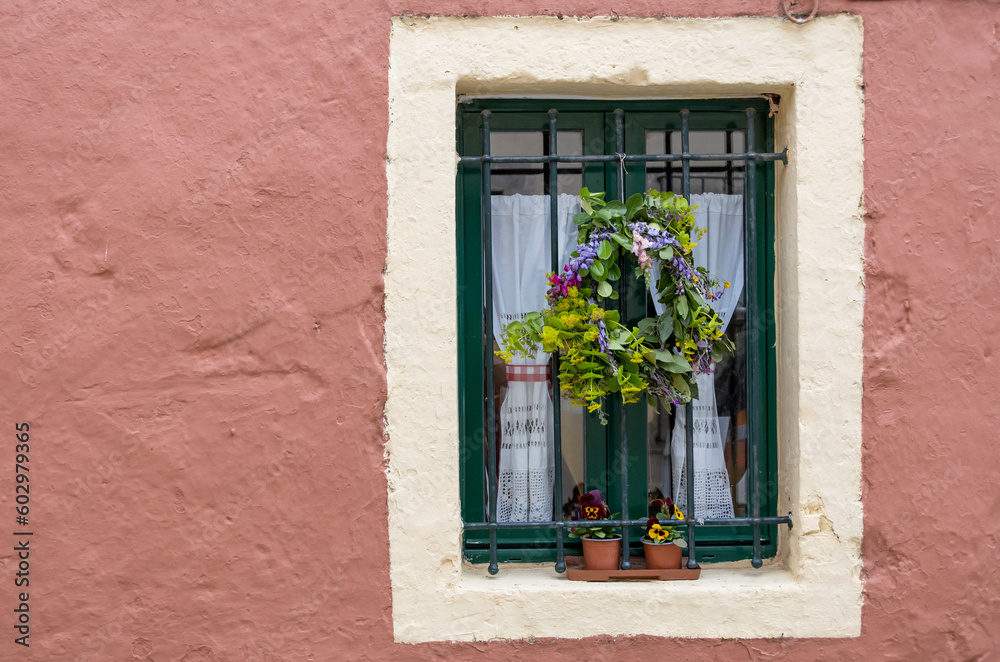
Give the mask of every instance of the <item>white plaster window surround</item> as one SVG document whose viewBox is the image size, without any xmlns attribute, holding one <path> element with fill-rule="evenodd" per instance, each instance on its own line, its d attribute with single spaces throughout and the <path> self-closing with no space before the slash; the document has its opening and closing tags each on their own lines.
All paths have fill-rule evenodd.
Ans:
<svg viewBox="0 0 1000 662">
<path fill-rule="evenodd" d="M 772 18 L 675 19 L 473 18 L 394 18 L 390 36 L 386 309 L 388 517 L 394 636 L 398 642 L 643 634 L 676 637 L 850 637 L 861 634 L 861 405 L 863 288 L 861 18 L 841 14 L 798 25 Z M 459 484 L 456 277 L 456 98 L 459 94 L 644 98 L 750 97 L 764 92 L 782 95 L 775 123 L 777 149 L 789 147 L 789 165 L 776 167 L 776 300 L 778 396 L 779 512 L 792 511 L 794 528 L 780 527 L 778 558 L 763 568 L 706 565 L 700 581 L 596 584 L 568 581 L 549 566 L 504 565 L 497 577 L 462 560 Z"/>
</svg>

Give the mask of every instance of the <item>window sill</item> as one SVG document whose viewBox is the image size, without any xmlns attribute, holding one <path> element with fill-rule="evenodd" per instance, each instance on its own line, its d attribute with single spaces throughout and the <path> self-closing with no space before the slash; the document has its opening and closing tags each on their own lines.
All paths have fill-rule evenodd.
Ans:
<svg viewBox="0 0 1000 662">
<path fill-rule="evenodd" d="M 587 637 L 599 633 L 624 636 L 648 635 L 669 637 L 746 638 L 797 637 L 854 637 L 860 635 L 860 611 L 856 603 L 857 587 L 795 577 L 787 567 L 776 563 L 757 568 L 707 565 L 697 581 L 577 583 L 555 573 L 551 565 L 504 565 L 497 576 L 489 576 L 484 565 L 465 564 L 457 581 L 439 584 L 434 592 L 424 589 L 413 604 L 394 598 L 394 612 L 410 607 L 415 618 L 394 618 L 408 623 L 395 631 L 397 641 L 409 643 L 446 640 L 477 640 Z"/>
</svg>

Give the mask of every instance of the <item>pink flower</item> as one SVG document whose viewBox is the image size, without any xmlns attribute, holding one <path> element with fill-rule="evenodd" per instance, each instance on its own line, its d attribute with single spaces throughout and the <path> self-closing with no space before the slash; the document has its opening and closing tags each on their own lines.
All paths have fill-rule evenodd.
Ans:
<svg viewBox="0 0 1000 662">
<path fill-rule="evenodd" d="M 635 230 L 633 230 L 633 239 L 632 252 L 637 256 L 640 268 L 648 273 L 652 267 L 652 261 L 645 250 L 650 246 L 649 240 L 644 237 Z"/>
</svg>

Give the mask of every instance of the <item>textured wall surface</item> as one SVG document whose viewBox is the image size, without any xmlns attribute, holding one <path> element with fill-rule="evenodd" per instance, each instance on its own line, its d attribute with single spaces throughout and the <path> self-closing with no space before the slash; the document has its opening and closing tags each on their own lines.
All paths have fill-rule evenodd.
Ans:
<svg viewBox="0 0 1000 662">
<path fill-rule="evenodd" d="M 0 452 L 0 542 L 0 642 L 0 659 L 187 661 L 520 659 L 575 660 L 594 656 L 756 660 L 987 660 L 1000 652 L 1000 580 L 997 556 L 1000 457 L 995 450 L 1000 380 L 994 367 L 998 258 L 996 145 L 1000 142 L 1000 6 L 992 2 L 822 2 L 822 12 L 852 11 L 865 18 L 866 277 L 864 420 L 865 600 L 861 638 L 842 640 L 681 640 L 641 638 L 401 646 L 392 643 L 383 447 L 382 274 L 385 256 L 388 19 L 397 14 L 507 14 L 508 3 L 461 0 L 357 3 L 185 2 L 158 5 L 81 0 L 73 2 L 4 3 L 0 10 L 0 302 L 0 425 L 8 431 Z M 31 648 L 14 645 L 14 486 L 14 423 L 31 423 Z M 777 2 L 529 2 L 517 5 L 518 14 L 676 16 L 776 14 Z"/>
</svg>

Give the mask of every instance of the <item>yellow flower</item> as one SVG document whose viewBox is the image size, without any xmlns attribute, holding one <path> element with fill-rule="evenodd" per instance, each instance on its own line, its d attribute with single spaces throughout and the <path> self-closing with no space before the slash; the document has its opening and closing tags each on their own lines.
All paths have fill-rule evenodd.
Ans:
<svg viewBox="0 0 1000 662">
<path fill-rule="evenodd" d="M 495 355 L 499 356 L 507 363 L 513 363 L 514 358 L 511 352 L 506 350 L 495 350 Z"/>
<path fill-rule="evenodd" d="M 634 386 L 630 384 L 626 384 L 621 387 L 621 395 L 624 403 L 629 404 L 634 403 L 639 401 L 639 394 L 649 386 L 644 380 L 640 380 L 640 386 Z"/>
<path fill-rule="evenodd" d="M 568 327 L 574 326 L 575 322 L 574 323 L 575 316 L 571 313 L 563 313 L 558 316 L 558 318 L 561 322 Z"/>
<path fill-rule="evenodd" d="M 731 283 L 729 281 L 725 281 L 724 284 L 725 288 L 727 288 L 731 287 Z"/>
</svg>

